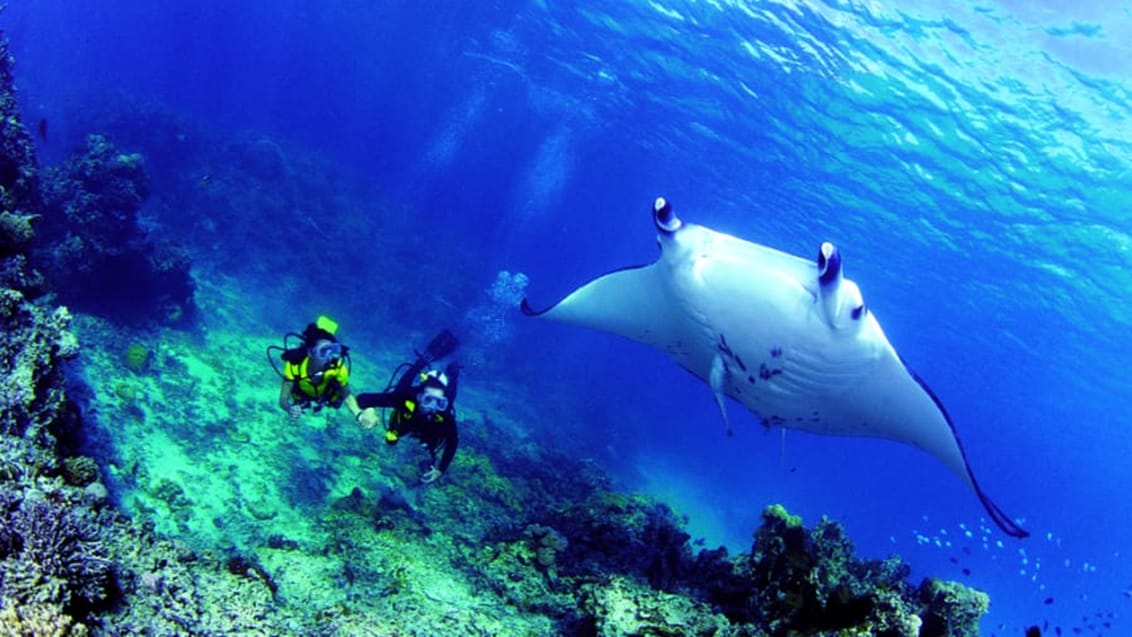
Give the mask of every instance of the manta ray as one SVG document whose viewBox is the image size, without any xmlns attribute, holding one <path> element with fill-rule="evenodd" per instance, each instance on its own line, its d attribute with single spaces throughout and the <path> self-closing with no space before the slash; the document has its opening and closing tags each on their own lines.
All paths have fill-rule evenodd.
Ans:
<svg viewBox="0 0 1132 637">
<path fill-rule="evenodd" d="M 821 243 L 816 260 L 804 259 L 679 219 L 665 198 L 658 198 L 652 208 L 661 254 L 651 265 L 621 269 L 594 279 L 547 308 L 536 312 L 524 298 L 520 309 L 527 315 L 614 333 L 665 352 L 681 366 L 710 385 L 726 424 L 725 397 L 740 401 L 768 427 L 777 426 L 824 435 L 884 438 L 913 445 L 941 461 L 971 487 L 993 521 L 1006 533 L 1017 538 L 1030 535 L 988 498 L 975 478 L 949 414 L 929 386 L 904 363 L 865 304 L 857 284 L 843 276 L 841 252 L 830 242 Z"/>
</svg>

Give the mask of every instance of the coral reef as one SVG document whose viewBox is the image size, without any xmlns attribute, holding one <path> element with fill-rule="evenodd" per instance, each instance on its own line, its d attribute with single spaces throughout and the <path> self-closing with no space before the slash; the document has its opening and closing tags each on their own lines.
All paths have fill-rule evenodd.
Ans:
<svg viewBox="0 0 1132 637">
<path fill-rule="evenodd" d="M 38 173 L 30 136 L 19 119 L 13 85 L 12 60 L 8 53 L 6 38 L 0 37 L 0 325 L 4 329 L 0 341 L 0 434 L 22 436 L 30 430 L 32 436 L 47 435 L 47 427 L 64 408 L 62 361 L 75 356 L 78 348 L 74 336 L 67 330 L 71 315 L 64 309 L 43 308 L 30 302 L 40 291 L 42 279 L 28 264 L 25 252 L 32 238 L 32 221 L 38 216 L 40 203 Z"/>
<path fill-rule="evenodd" d="M 90 633 L 87 626 L 77 622 L 57 604 L 32 604 L 20 606 L 10 605 L 0 609 L 0 637 L 25 637 L 29 635 L 59 637 L 84 637 Z"/>
<path fill-rule="evenodd" d="M 806 529 L 797 516 L 790 515 L 781 505 L 771 505 L 763 512 L 763 523 L 757 532 L 751 552 L 732 561 L 730 572 L 702 561 L 692 573 L 707 600 L 720 609 L 733 623 L 755 626 L 771 635 L 863 634 L 920 637 L 978 634 L 978 619 L 989 609 L 987 595 L 956 583 L 926 579 L 917 589 L 905 581 L 911 570 L 898 557 L 876 562 L 859 560 L 841 525 L 824 518 L 812 529 Z"/>
<path fill-rule="evenodd" d="M 19 604 L 60 605 L 70 614 L 81 616 L 91 609 L 100 607 L 110 598 L 111 566 L 97 537 L 97 524 L 91 521 L 83 508 L 73 508 L 65 495 L 55 490 L 42 494 L 28 492 L 18 506 L 9 505 L 0 532 L 7 550 L 0 552 L 0 589 L 5 600 Z"/>
<path fill-rule="evenodd" d="M 57 308 L 51 312 L 28 301 L 21 292 L 8 288 L 0 288 L 0 323 L 3 327 L 3 336 L 0 340 L 0 433 L 23 435 L 30 428 L 38 432 L 53 422 L 62 409 L 65 400 L 62 361 L 72 358 L 78 353 L 77 339 L 67 330 L 71 316 L 65 308 Z"/>
<path fill-rule="evenodd" d="M 27 297 L 35 297 L 42 293 L 44 284 L 42 276 L 30 266 L 24 252 L 34 236 L 33 223 L 40 208 L 39 185 L 39 172 L 30 135 L 19 119 L 15 93 L 13 89 L 13 61 L 9 53 L 6 39 L 0 37 L 0 287 L 13 290 Z"/>
<path fill-rule="evenodd" d="M 19 118 L 14 85 L 13 68 L 14 62 L 9 54 L 6 38 L 0 38 L 0 115 L 0 258 L 5 258 L 21 250 L 32 239 L 28 221 L 33 218 L 39 204 L 38 171 L 30 135 Z"/>
<path fill-rule="evenodd" d="M 61 301 L 84 311 L 100 314 L 125 323 L 154 322 L 177 325 L 195 316 L 194 282 L 190 275 L 191 261 L 187 250 L 168 241 L 154 241 L 139 223 L 138 214 L 150 191 L 144 161 L 140 155 L 121 153 L 109 139 L 100 135 L 89 135 L 84 147 L 75 152 L 65 165 L 47 170 L 42 181 L 44 212 L 37 224 L 35 244 L 36 262 Z"/>
</svg>

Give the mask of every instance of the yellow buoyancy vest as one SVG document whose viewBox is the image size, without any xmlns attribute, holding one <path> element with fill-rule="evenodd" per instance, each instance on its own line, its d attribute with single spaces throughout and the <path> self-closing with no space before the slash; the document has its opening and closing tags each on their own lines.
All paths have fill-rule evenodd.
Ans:
<svg viewBox="0 0 1132 637">
<path fill-rule="evenodd" d="M 299 364 L 286 363 L 284 369 L 284 379 L 296 382 L 291 394 L 297 398 L 306 398 L 333 405 L 337 404 L 343 396 L 342 392 L 348 383 L 349 371 L 344 362 L 340 361 L 325 370 L 317 384 L 313 382 L 308 373 L 309 357 L 305 357 Z"/>
</svg>

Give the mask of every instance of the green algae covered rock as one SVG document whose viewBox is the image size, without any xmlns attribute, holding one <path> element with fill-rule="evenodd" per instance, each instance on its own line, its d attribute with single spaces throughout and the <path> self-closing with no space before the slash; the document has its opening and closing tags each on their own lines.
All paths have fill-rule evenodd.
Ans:
<svg viewBox="0 0 1132 637">
<path fill-rule="evenodd" d="M 802 521 L 800 516 L 790 514 L 781 504 L 772 504 L 767 506 L 762 515 L 764 527 L 779 527 L 792 528 L 801 527 Z"/>
<path fill-rule="evenodd" d="M 126 368 L 137 374 L 141 374 L 147 369 L 151 356 L 151 352 L 149 348 L 142 344 L 136 342 L 129 345 L 123 353 L 123 362 Z"/>
</svg>

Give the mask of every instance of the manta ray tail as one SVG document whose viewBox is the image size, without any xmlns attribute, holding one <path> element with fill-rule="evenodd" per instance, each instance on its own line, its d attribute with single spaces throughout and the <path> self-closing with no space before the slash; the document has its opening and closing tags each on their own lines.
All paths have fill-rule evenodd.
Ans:
<svg viewBox="0 0 1132 637">
<path fill-rule="evenodd" d="M 905 364 L 905 367 L 915 380 L 931 398 L 946 420 L 959 451 L 971 486 L 993 522 L 1004 532 L 1012 537 L 1021 538 L 1029 537 L 1030 533 L 1024 529 L 998 507 L 982 489 L 977 480 L 967 458 L 965 450 L 951 418 L 940 400 L 923 379 Z"/>
<path fill-rule="evenodd" d="M 1031 534 L 1016 523 L 1006 514 L 984 493 L 977 483 L 975 483 L 975 490 L 979 499 L 995 524 L 1007 534 L 1013 537 L 1020 538 L 1026 538 Z M 974 477 L 972 476 L 972 482 L 974 482 Z"/>
</svg>

